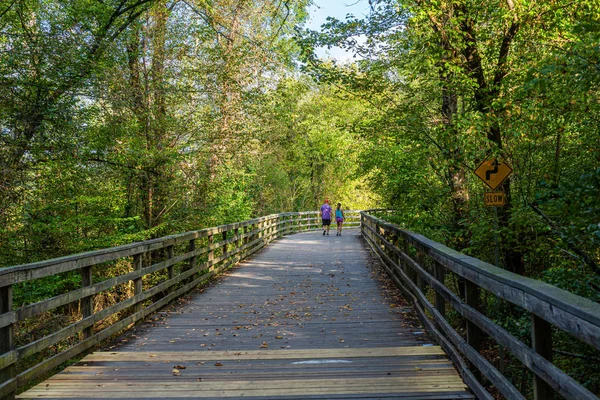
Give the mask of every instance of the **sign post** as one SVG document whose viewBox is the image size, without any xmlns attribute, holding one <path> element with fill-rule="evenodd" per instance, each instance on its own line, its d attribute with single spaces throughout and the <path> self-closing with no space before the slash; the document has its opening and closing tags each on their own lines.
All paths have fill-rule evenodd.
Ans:
<svg viewBox="0 0 600 400">
<path fill-rule="evenodd" d="M 500 268 L 499 261 L 499 237 L 498 216 L 497 207 L 503 207 L 506 203 L 506 197 L 504 192 L 495 190 L 512 174 L 513 170 L 508 164 L 498 160 L 496 157 L 488 157 L 474 170 L 475 174 L 492 190 L 484 193 L 484 202 L 486 206 L 492 206 L 494 210 L 494 236 L 495 246 L 494 253 L 496 266 Z M 504 361 L 503 348 L 501 345 L 499 349 L 500 355 L 500 367 L 503 372 L 504 369 Z"/>
</svg>

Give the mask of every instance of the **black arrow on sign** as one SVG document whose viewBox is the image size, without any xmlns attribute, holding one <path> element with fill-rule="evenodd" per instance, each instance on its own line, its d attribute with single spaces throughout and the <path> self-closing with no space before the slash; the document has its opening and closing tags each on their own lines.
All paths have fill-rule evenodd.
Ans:
<svg viewBox="0 0 600 400">
<path fill-rule="evenodd" d="M 498 168 L 499 164 L 496 158 L 493 162 L 492 164 L 494 168 L 495 169 L 487 170 L 485 174 L 486 178 L 486 181 L 489 181 L 491 176 L 491 174 L 495 174 L 498 172 Z"/>
</svg>

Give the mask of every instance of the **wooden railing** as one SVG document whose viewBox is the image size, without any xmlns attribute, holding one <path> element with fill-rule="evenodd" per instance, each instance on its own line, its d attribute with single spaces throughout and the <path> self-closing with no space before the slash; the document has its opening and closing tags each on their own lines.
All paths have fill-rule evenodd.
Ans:
<svg viewBox="0 0 600 400">
<path fill-rule="evenodd" d="M 0 398 L 13 398 L 15 393 L 31 381 L 47 374 L 55 368 L 144 319 L 173 300 L 209 280 L 279 237 L 296 232 L 321 229 L 321 222 L 318 212 L 297 212 L 276 214 L 241 222 L 100 250 L 29 264 L 0 269 Z M 80 271 L 82 287 L 34 303 L 13 307 L 13 288 L 35 280 Z M 82 317 L 41 337 L 36 336 L 28 343 L 15 346 L 16 335 L 26 336 L 31 333 L 22 331 L 24 321 L 51 312 L 57 312 L 74 305 Z M 116 302 L 104 308 L 95 306 L 95 296 L 126 284 L 132 289 Z M 125 265 L 124 272 L 99 282 L 92 280 L 99 270 L 118 263 Z M 59 345 L 63 347 L 50 357 L 34 363 L 27 362 L 28 358 Z M 359 226 L 360 218 L 358 211 L 346 211 L 346 226 Z"/>
<path fill-rule="evenodd" d="M 484 375 L 506 399 L 525 399 L 524 395 L 520 393 L 500 371 L 480 354 L 480 345 L 484 334 L 508 351 L 534 374 L 533 390 L 535 400 L 551 400 L 556 392 L 567 399 L 578 400 L 590 399 L 599 400 L 596 396 L 552 363 L 552 328 L 559 329 L 600 350 L 600 305 L 545 283 L 514 274 L 458 252 L 418 234 L 400 228 L 374 216 L 372 212 L 361 212 L 361 230 L 364 238 L 381 260 L 390 276 L 413 304 L 423 323 L 453 360 L 467 384 L 479 399 L 495 399 L 485 389 L 477 378 Z M 527 345 L 496 324 L 481 311 L 480 297 L 482 289 L 529 312 L 531 316 L 531 334 L 532 348 Z M 462 337 L 445 319 L 447 305 L 455 309 L 466 321 L 466 338 Z M 464 300 L 444 284 L 453 273 L 458 281 L 464 282 Z"/>
</svg>

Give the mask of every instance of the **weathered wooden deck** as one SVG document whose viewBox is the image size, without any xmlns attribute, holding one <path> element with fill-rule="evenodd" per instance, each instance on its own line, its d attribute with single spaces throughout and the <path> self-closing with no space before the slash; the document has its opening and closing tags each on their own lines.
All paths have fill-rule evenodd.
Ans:
<svg viewBox="0 0 600 400">
<path fill-rule="evenodd" d="M 411 327 L 404 314 L 408 311 L 384 290 L 372 268 L 372 260 L 356 229 L 339 236 L 322 237 L 320 232 L 308 232 L 279 239 L 207 288 L 194 292 L 187 301 L 167 312 L 160 313 L 144 324 L 113 348 L 86 356 L 82 361 L 18 396 L 22 399 L 35 398 L 95 398 L 164 399 L 168 398 L 323 399 L 469 399 L 473 398 L 442 350 L 429 342 L 423 330 Z"/>
</svg>

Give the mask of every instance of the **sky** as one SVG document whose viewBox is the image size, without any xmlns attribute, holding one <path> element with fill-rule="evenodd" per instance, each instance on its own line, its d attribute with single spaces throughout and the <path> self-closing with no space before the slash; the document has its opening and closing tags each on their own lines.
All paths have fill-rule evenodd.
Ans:
<svg viewBox="0 0 600 400">
<path fill-rule="evenodd" d="M 346 14 L 352 14 L 356 17 L 361 18 L 369 14 L 369 4 L 368 0 L 314 0 L 314 4 L 309 9 L 310 18 L 305 28 L 316 30 L 320 30 L 321 25 L 326 22 L 326 17 L 331 16 L 341 20 L 345 20 Z M 340 61 L 343 61 L 352 59 L 352 55 L 339 48 L 328 49 L 322 48 L 317 51 L 318 57 L 330 57 Z"/>
</svg>

